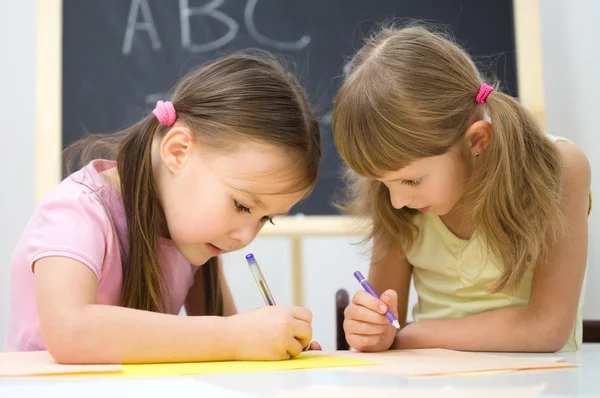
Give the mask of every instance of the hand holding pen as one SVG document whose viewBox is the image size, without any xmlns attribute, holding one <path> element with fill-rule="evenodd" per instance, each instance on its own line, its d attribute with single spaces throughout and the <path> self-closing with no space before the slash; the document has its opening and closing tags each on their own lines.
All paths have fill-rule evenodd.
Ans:
<svg viewBox="0 0 600 398">
<path fill-rule="evenodd" d="M 275 307 L 276 305 L 275 300 L 271 292 L 256 260 L 251 252 L 250 254 L 246 255 L 246 260 L 266 305 L 269 307 Z M 307 342 L 305 336 L 299 335 L 297 336 L 297 340 L 301 343 L 302 351 L 311 350 L 321 350 L 320 344 L 316 342 L 311 342 L 310 337 L 312 337 L 312 326 L 310 325 L 312 322 L 312 314 L 310 314 L 310 319 L 303 318 L 302 321 L 307 321 L 310 327 L 310 335 Z M 296 311 L 310 311 L 301 307 L 290 307 Z M 301 328 L 304 326 L 296 322 L 294 324 Z M 290 353 L 291 357 L 298 355 L 298 354 L 293 355 Z"/>
<path fill-rule="evenodd" d="M 345 311 L 344 328 L 347 342 L 353 348 L 360 351 L 383 351 L 390 348 L 401 325 L 397 319 L 398 314 L 397 307 L 397 293 L 391 289 L 384 292 L 380 298 L 363 275 L 358 270 L 353 274 L 364 290 L 359 290 L 353 297 L 351 302 Z"/>
</svg>

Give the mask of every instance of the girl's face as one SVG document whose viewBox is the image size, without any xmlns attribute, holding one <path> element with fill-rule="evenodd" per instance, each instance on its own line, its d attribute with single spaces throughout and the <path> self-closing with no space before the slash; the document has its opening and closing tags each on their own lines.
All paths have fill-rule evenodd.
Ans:
<svg viewBox="0 0 600 398">
<path fill-rule="evenodd" d="M 424 212 L 430 212 L 439 216 L 445 215 L 453 209 L 463 196 L 465 192 L 465 185 L 471 174 L 471 168 L 465 154 L 460 149 L 459 145 L 442 155 L 420 159 L 401 169 L 386 173 L 378 180 L 385 184 L 389 190 L 391 203 L 395 209 L 406 207 Z"/>
<path fill-rule="evenodd" d="M 217 254 L 238 250 L 251 243 L 266 222 L 271 222 L 275 217 L 287 214 L 293 206 L 306 195 L 309 188 L 298 190 L 299 171 L 292 166 L 294 158 L 290 152 L 278 146 L 250 141 L 237 145 L 227 151 L 208 147 L 193 140 L 193 136 L 184 128 L 174 128 L 160 141 L 154 142 L 153 160 L 159 195 L 164 211 L 169 235 L 177 248 L 192 264 L 200 265 Z"/>
<path fill-rule="evenodd" d="M 423 158 L 416 161 L 401 169 L 385 173 L 379 180 L 386 185 L 390 193 L 390 201 L 394 208 L 399 209 L 406 207 L 432 213 L 439 216 L 445 215 L 455 208 L 464 196 L 468 182 L 473 173 L 477 156 L 483 155 L 489 144 L 492 134 L 492 125 L 488 122 L 478 117 L 468 128 L 463 139 L 443 155 Z"/>
</svg>

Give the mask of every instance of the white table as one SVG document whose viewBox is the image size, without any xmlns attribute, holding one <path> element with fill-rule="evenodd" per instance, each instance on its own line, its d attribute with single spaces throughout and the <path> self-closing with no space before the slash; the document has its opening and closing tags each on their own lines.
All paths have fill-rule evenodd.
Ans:
<svg viewBox="0 0 600 398">
<path fill-rule="evenodd" d="M 253 373 L 238 373 L 203 375 L 166 379 L 138 380 L 129 380 L 42 378 L 10 379 L 0 379 L 0 397 L 19 397 L 30 398 L 34 397 L 55 398 L 83 397 L 90 398 L 100 397 L 109 398 L 139 396 L 145 398 L 155 397 L 174 398 L 181 396 L 203 397 L 208 396 L 239 397 L 266 396 L 283 391 L 304 388 L 311 386 L 327 386 L 336 385 L 379 388 L 408 387 L 482 388 L 528 386 L 546 384 L 547 388 L 539 397 L 600 397 L 600 344 L 585 344 L 579 352 L 557 354 L 580 367 L 545 371 L 532 371 L 510 372 L 472 377 L 459 376 L 445 377 L 410 378 L 380 374 L 324 369 Z M 549 356 L 545 354 L 526 355 L 527 356 Z"/>
</svg>

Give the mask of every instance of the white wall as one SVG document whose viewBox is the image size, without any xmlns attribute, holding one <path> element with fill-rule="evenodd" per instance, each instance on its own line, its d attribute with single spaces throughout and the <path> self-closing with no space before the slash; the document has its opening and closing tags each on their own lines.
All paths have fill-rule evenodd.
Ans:
<svg viewBox="0 0 600 398">
<path fill-rule="evenodd" d="M 8 290 L 8 270 L 9 260 L 21 232 L 34 206 L 35 166 L 34 128 L 35 124 L 35 81 L 35 32 L 36 0 L 25 0 L 13 1 L 5 0 L 0 2 L 2 11 L 0 15 L 0 32 L 3 54 L 0 66 L 0 120 L 2 120 L 2 152 L 0 156 L 0 206 L 1 211 L 0 218 L 0 351 L 4 345 L 7 324 Z"/>
<path fill-rule="evenodd" d="M 590 228 L 587 285 L 584 308 L 584 319 L 600 319 L 600 248 L 597 243 L 600 236 L 600 212 L 597 199 L 600 194 L 600 157 L 596 155 L 600 148 L 600 128 L 597 120 L 598 110 L 600 106 L 600 18 L 600 0 L 542 0 L 540 4 L 546 115 L 547 126 L 550 133 L 567 137 L 575 142 L 587 155 L 590 161 L 592 170 L 592 190 L 596 198 L 596 205 L 590 218 Z"/>
</svg>

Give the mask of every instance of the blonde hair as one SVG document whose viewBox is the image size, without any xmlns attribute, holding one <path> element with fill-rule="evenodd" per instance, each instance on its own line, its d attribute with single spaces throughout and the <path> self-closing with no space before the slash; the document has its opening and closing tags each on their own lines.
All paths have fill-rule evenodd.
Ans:
<svg viewBox="0 0 600 398">
<path fill-rule="evenodd" d="M 493 131 L 488 149 L 477 159 L 465 196 L 465 203 L 469 204 L 476 230 L 482 234 L 489 250 L 502 264 L 502 274 L 491 288 L 494 292 L 517 288 L 525 273 L 546 257 L 548 248 L 563 226 L 560 210 L 562 163 L 556 147 L 543 132 L 532 115 L 512 97 L 496 90 L 490 93 L 484 105 L 477 104 L 475 98 L 484 80 L 471 58 L 450 37 L 421 26 L 410 26 L 403 28 L 385 27 L 368 39 L 363 47 L 351 60 L 349 72 L 335 100 L 333 127 L 335 143 L 342 157 L 349 167 L 350 196 L 345 208 L 354 214 L 367 217 L 371 223 L 369 238 L 378 238 L 389 244 L 400 244 L 407 252 L 418 233 L 413 221 L 416 211 L 406 208 L 396 210 L 391 206 L 388 188 L 376 179 L 387 171 L 398 170 L 419 159 L 445 154 L 461 140 L 475 116 L 488 112 Z"/>
</svg>

